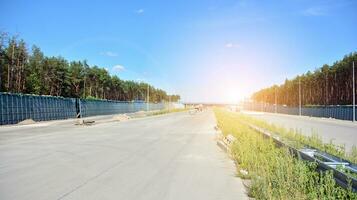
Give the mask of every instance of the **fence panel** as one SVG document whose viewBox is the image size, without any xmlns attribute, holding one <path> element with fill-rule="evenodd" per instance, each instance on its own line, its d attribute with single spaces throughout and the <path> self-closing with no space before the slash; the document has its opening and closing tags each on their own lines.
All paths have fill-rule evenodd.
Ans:
<svg viewBox="0 0 357 200">
<path fill-rule="evenodd" d="M 11 124 L 15 124 L 26 119 L 32 119 L 35 121 L 40 121 L 61 119 L 76 118 L 78 113 L 81 112 L 81 117 L 85 117 L 99 115 L 103 115 L 123 113 L 130 113 L 139 111 L 154 110 L 160 110 L 166 107 L 166 103 L 151 103 L 147 106 L 146 102 L 128 102 L 104 100 L 85 100 L 81 99 L 47 96 L 27 95 L 21 94 L 1 93 L 0 91 L 0 125 Z"/>
<path fill-rule="evenodd" d="M 11 124 L 15 124 L 26 119 L 32 119 L 36 121 L 42 121 L 54 119 L 59 119 L 74 118 L 76 115 L 75 107 L 75 103 L 74 99 L 70 98 L 47 96 L 25 95 L 20 94 L 0 93 L 0 125 Z"/>
<path fill-rule="evenodd" d="M 353 107 L 350 105 L 341 105 L 343 106 L 337 105 L 333 105 L 329 106 L 314 106 L 302 107 L 302 115 L 306 116 L 317 117 L 332 118 L 344 120 L 349 120 L 351 121 L 353 117 Z M 262 112 L 269 112 L 274 113 L 275 111 L 275 105 L 258 103 L 248 102 L 243 103 L 243 108 L 247 110 L 257 111 Z M 277 109 L 277 113 L 293 115 L 299 115 L 299 108 L 297 107 L 291 107 L 278 105 L 276 111 Z M 356 108 L 356 115 L 357 113 L 357 106 Z"/>
<path fill-rule="evenodd" d="M 146 111 L 147 107 L 146 109 L 147 104 L 143 102 L 127 102 L 121 101 L 99 100 L 85 100 L 81 99 L 80 102 L 81 117 L 85 117 L 99 115 L 105 115 L 123 113 L 131 113 L 139 111 Z M 163 103 L 149 103 L 149 110 L 160 110 L 165 108 L 165 104 Z"/>
</svg>

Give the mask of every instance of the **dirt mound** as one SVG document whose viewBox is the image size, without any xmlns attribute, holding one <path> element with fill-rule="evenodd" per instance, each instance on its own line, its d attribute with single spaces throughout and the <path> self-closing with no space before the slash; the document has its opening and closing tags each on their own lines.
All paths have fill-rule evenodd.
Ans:
<svg viewBox="0 0 357 200">
<path fill-rule="evenodd" d="M 143 117 L 147 116 L 147 112 L 145 111 L 140 111 L 133 113 L 133 116 L 136 117 Z"/>
<path fill-rule="evenodd" d="M 24 120 L 18 123 L 20 125 L 25 125 L 33 124 L 37 123 L 33 120 L 31 119 L 27 119 L 25 120 Z"/>
<path fill-rule="evenodd" d="M 116 121 L 125 121 L 130 119 L 130 117 L 125 114 L 119 114 L 121 115 L 117 115 L 113 116 L 113 119 Z"/>
</svg>

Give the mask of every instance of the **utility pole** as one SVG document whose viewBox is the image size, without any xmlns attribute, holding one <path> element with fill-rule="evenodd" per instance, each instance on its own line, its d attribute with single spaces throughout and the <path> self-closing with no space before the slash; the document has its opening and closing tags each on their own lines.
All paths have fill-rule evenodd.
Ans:
<svg viewBox="0 0 357 200">
<path fill-rule="evenodd" d="M 149 111 L 149 84 L 147 84 L 147 111 Z"/>
<path fill-rule="evenodd" d="M 168 112 L 170 112 L 171 100 L 171 95 L 169 95 L 169 99 Z"/>
<path fill-rule="evenodd" d="M 301 79 L 299 76 L 299 116 L 301 116 L 302 112 L 302 106 L 301 103 L 302 105 L 301 98 Z"/>
<path fill-rule="evenodd" d="M 355 98 L 356 94 L 355 93 L 355 73 L 354 60 L 353 62 L 353 76 L 352 74 L 353 82 L 353 88 L 352 86 L 353 90 L 353 94 L 352 92 L 353 96 L 353 108 L 352 106 L 353 110 L 353 122 L 355 122 L 356 118 L 356 110 L 355 103 L 356 105 Z"/>
<path fill-rule="evenodd" d="M 328 94 L 327 79 L 327 72 L 325 72 L 325 108 L 327 106 L 328 102 Z"/>
<path fill-rule="evenodd" d="M 3 70 L 2 63 L 3 62 L 2 58 L 3 58 L 1 54 L 0 57 L 1 55 L 0 64 L 0 91 L 2 88 L 2 81 L 1 77 L 2 79 L 1 75 L 3 74 Z M 2 51 L 4 40 L 5 35 L 6 34 L 2 33 L 0 35 L 1 42 L 0 40 L 0 52 L 2 52 L 1 49 Z"/>
<path fill-rule="evenodd" d="M 84 98 L 86 98 L 86 79 L 84 77 Z"/>
<path fill-rule="evenodd" d="M 275 86 L 275 113 L 277 113 L 277 90 Z"/>
</svg>

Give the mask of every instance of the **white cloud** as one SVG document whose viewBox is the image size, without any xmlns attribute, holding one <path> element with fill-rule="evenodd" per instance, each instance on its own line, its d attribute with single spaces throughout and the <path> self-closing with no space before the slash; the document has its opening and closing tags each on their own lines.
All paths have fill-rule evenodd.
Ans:
<svg viewBox="0 0 357 200">
<path fill-rule="evenodd" d="M 116 57 L 119 55 L 117 53 L 109 51 L 105 51 L 107 52 L 101 52 L 100 54 L 104 56 L 112 57 Z"/>
<path fill-rule="evenodd" d="M 225 46 L 227 48 L 232 48 L 239 47 L 239 45 L 238 44 L 230 43 L 226 43 Z"/>
<path fill-rule="evenodd" d="M 113 66 L 112 70 L 113 68 L 113 72 L 114 71 L 120 72 L 125 70 L 125 67 L 121 65 L 117 65 Z"/>
<path fill-rule="evenodd" d="M 311 7 L 309 8 L 308 8 L 302 11 L 302 14 L 306 16 L 322 16 L 327 15 L 327 9 L 322 7 Z"/>
<path fill-rule="evenodd" d="M 134 12 L 138 14 L 143 14 L 144 13 L 144 9 L 139 9 Z"/>
</svg>

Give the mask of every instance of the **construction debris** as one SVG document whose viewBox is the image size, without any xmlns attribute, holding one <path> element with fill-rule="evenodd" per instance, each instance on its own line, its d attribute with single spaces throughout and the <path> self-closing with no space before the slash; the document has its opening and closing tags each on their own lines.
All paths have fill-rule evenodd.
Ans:
<svg viewBox="0 0 357 200">
<path fill-rule="evenodd" d="M 80 119 L 74 124 L 77 125 L 92 125 L 96 122 L 93 120 L 88 120 Z"/>
</svg>

